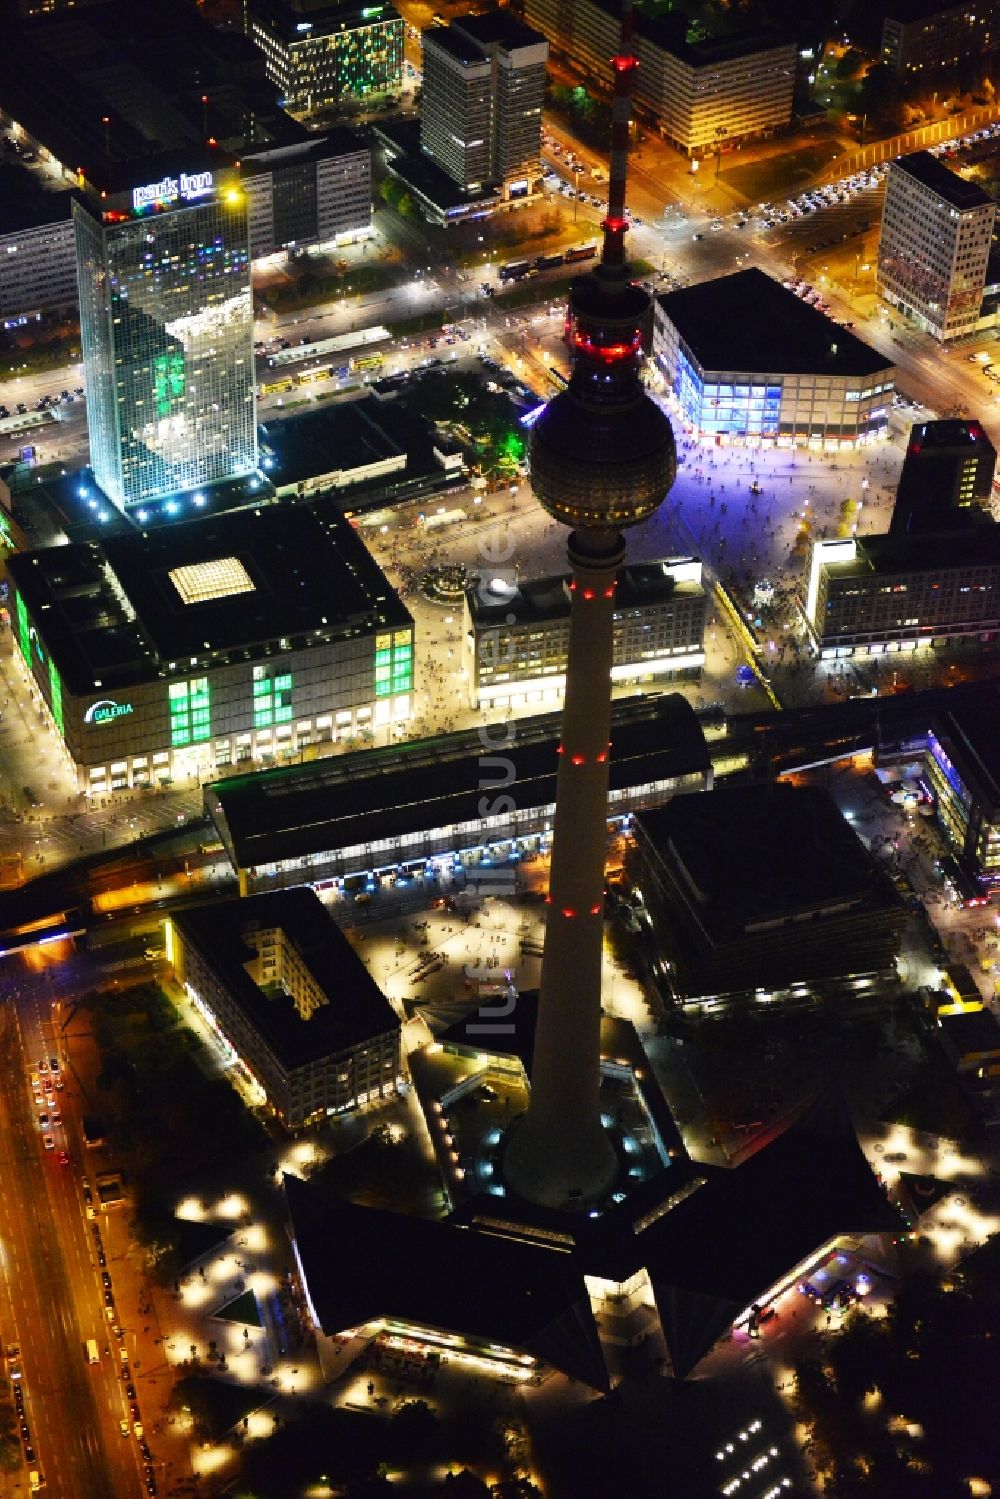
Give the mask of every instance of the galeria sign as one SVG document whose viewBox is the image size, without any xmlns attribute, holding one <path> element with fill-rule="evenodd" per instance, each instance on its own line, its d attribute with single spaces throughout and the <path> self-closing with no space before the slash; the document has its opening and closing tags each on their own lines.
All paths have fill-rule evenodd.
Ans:
<svg viewBox="0 0 1000 1499">
<path fill-rule="evenodd" d="M 105 723 L 117 718 L 133 714 L 134 709 L 132 703 L 119 703 L 112 700 L 100 700 L 89 707 L 84 716 L 84 723 Z"/>
</svg>

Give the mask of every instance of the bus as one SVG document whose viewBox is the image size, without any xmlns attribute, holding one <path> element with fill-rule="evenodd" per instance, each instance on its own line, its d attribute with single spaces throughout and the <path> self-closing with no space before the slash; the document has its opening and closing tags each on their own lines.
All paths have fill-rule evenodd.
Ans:
<svg viewBox="0 0 1000 1499">
<path fill-rule="evenodd" d="M 558 267 L 564 264 L 565 256 L 561 251 L 550 255 L 540 255 L 535 258 L 534 265 L 539 271 L 551 269 Z"/>
<path fill-rule="evenodd" d="M 285 376 L 278 379 L 261 382 L 258 392 L 259 396 L 264 396 L 276 393 L 281 393 L 293 391 L 295 382 L 291 376 Z"/>
<path fill-rule="evenodd" d="M 299 372 L 295 378 L 298 385 L 303 386 L 318 382 L 330 378 L 334 372 L 331 366 L 320 366 Z"/>
<path fill-rule="evenodd" d="M 87 1339 L 85 1346 L 87 1360 L 90 1365 L 95 1365 L 99 1364 L 99 1354 L 97 1342 L 93 1339 Z"/>
<path fill-rule="evenodd" d="M 549 367 L 548 370 L 549 375 L 554 384 L 561 390 L 566 388 L 568 384 L 568 379 L 562 372 L 555 367 Z"/>
<path fill-rule="evenodd" d="M 572 263 L 592 259 L 596 257 L 597 253 L 597 245 L 593 243 L 587 245 L 575 248 L 570 250 L 565 253 L 564 259 L 566 263 Z"/>
<path fill-rule="evenodd" d="M 354 358 L 350 362 L 350 368 L 352 372 L 361 372 L 382 369 L 385 362 L 385 356 L 381 353 L 374 353 Z"/>
<path fill-rule="evenodd" d="M 500 266 L 498 274 L 501 281 L 514 281 L 522 279 L 530 274 L 533 268 L 528 260 L 510 263 Z"/>
</svg>

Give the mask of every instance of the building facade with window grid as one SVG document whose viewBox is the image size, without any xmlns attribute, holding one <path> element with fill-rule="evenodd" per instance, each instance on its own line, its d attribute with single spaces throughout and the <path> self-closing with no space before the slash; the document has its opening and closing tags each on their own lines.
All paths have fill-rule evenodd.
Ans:
<svg viewBox="0 0 1000 1499">
<path fill-rule="evenodd" d="M 943 342 L 974 331 L 980 319 L 996 209 L 995 201 L 976 183 L 964 180 L 928 152 L 922 151 L 893 160 L 889 167 L 877 256 L 877 284 L 881 296 L 924 331 Z"/>
<path fill-rule="evenodd" d="M 18 555 L 9 561 L 15 642 L 78 771 L 81 789 L 91 794 L 207 776 L 229 767 L 288 763 L 338 742 L 363 742 L 404 723 L 411 716 L 414 660 L 413 621 L 350 525 L 328 501 L 266 506 L 138 533 Z"/>
<path fill-rule="evenodd" d="M 963 637 L 977 639 L 994 649 L 1000 627 L 1000 527 L 988 522 L 952 532 L 910 532 L 814 543 L 804 614 L 813 646 L 823 658 L 904 653 Z"/>
<path fill-rule="evenodd" d="M 908 81 L 927 78 L 934 73 L 956 67 L 967 59 L 980 56 L 996 46 L 996 19 L 993 5 L 972 5 L 966 0 L 961 4 L 941 7 L 938 0 L 891 0 L 883 20 L 881 58 L 883 64 Z"/>
<path fill-rule="evenodd" d="M 471 706 L 503 705 L 520 707 L 533 703 L 552 705 L 564 694 L 570 606 L 569 577 L 557 576 L 521 583 L 484 575 L 480 582 L 467 589 L 464 602 L 463 663 Z M 702 564 L 698 558 L 684 557 L 624 568 L 618 576 L 614 628 L 613 681 L 617 684 L 657 683 L 681 676 L 698 675 L 704 663 L 704 635 L 708 598 L 702 580 Z"/>
<path fill-rule="evenodd" d="M 704 156 L 747 139 L 767 136 L 791 122 L 796 56 L 794 43 L 768 31 L 749 31 L 724 37 L 698 39 L 686 16 L 677 13 L 656 18 L 636 13 L 634 47 L 639 63 L 635 84 L 635 101 L 639 114 L 655 122 L 662 135 L 688 156 Z M 570 6 L 559 0 L 525 0 L 525 20 L 545 34 L 555 54 L 563 56 L 598 86 L 610 92 L 611 80 L 609 60 L 618 50 L 620 10 L 611 0 L 577 0 Z"/>
<path fill-rule="evenodd" d="M 371 152 L 369 146 L 349 130 L 337 130 L 301 144 L 279 147 L 245 156 L 241 161 L 242 185 L 247 196 L 251 258 L 257 259 L 291 247 L 324 244 L 369 233 L 372 220 Z"/>
<path fill-rule="evenodd" d="M 281 0 L 254 0 L 249 8 L 248 33 L 264 55 L 267 74 L 281 91 L 283 107 L 303 115 L 320 112 L 342 102 L 400 90 L 403 80 L 404 21 L 393 5 L 387 3 L 364 5 L 349 3 L 307 7 Z"/>
<path fill-rule="evenodd" d="M 73 203 L 91 462 L 96 481 L 110 501 L 122 511 L 154 498 L 253 473 L 257 467 L 253 325 L 247 209 L 237 174 L 197 154 L 195 159 L 155 158 L 123 170 L 114 190 Z"/>
<path fill-rule="evenodd" d="M 222 1042 L 238 1071 L 262 1092 L 269 1108 L 285 1128 L 294 1129 L 394 1099 L 401 1079 L 400 1020 L 314 891 L 302 888 L 212 903 L 170 918 L 167 958 L 189 998 Z"/>
</svg>

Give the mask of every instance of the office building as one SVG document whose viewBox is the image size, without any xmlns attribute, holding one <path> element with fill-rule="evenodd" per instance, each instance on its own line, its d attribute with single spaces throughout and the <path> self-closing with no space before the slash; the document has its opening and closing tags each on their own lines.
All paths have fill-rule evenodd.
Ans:
<svg viewBox="0 0 1000 1499">
<path fill-rule="evenodd" d="M 221 1042 L 239 1081 L 258 1088 L 267 1107 L 287 1129 L 295 1129 L 394 1098 L 400 1078 L 400 1022 L 391 1005 L 314 891 L 302 887 L 235 900 L 215 901 L 171 914 L 167 927 L 167 956 L 179 984 Z"/>
<path fill-rule="evenodd" d="M 758 994 L 768 997 L 813 984 L 892 974 L 907 911 L 891 883 L 826 791 L 779 782 L 718 788 L 700 797 L 681 798 L 636 815 L 634 849 L 627 868 L 649 912 L 676 999 L 686 1002 Z"/>
<path fill-rule="evenodd" d="M 796 68 L 796 45 L 774 33 L 752 31 L 725 36 L 674 42 L 661 51 L 657 96 L 652 104 L 663 137 L 691 158 L 712 155 L 751 140 L 763 138 L 790 124 Z"/>
<path fill-rule="evenodd" d="M 681 12 L 654 17 L 636 13 L 634 45 L 639 65 L 634 89 L 638 113 L 655 124 L 663 136 L 689 157 L 711 155 L 747 140 L 767 136 L 790 123 L 796 63 L 795 43 L 767 30 L 749 30 L 716 37 L 700 37 Z M 596 86 L 610 91 L 609 59 L 616 51 L 620 6 L 615 0 L 578 0 L 571 6 L 556 0 L 525 0 L 525 20 L 546 35 L 554 53 L 564 57 Z"/>
<path fill-rule="evenodd" d="M 516 583 L 486 574 L 466 590 L 463 614 L 463 663 L 472 707 L 499 705 L 520 708 L 534 703 L 550 705 L 564 694 L 571 596 L 568 576 L 557 576 Z M 681 674 L 697 674 L 705 662 L 704 633 L 708 601 L 700 559 L 687 557 L 624 567 L 617 579 L 613 627 L 612 681 L 616 684 L 659 683 Z"/>
<path fill-rule="evenodd" d="M 371 880 L 422 875 L 428 863 L 444 870 L 460 858 L 469 881 L 488 885 L 494 877 L 503 886 L 493 864 L 513 854 L 546 847 L 551 835 L 559 738 L 558 714 L 535 715 L 519 723 L 509 744 L 498 729 L 502 772 L 508 761 L 515 767 L 511 781 L 504 781 L 496 795 L 497 767 L 480 729 L 387 747 L 376 745 L 321 761 L 254 773 L 236 773 L 205 787 L 205 802 L 244 893 L 306 882 L 325 883 L 367 874 Z M 629 699 L 615 703 L 612 720 L 615 753 L 611 763 L 606 822 L 616 827 L 634 810 L 712 785 L 713 771 L 706 740 L 692 706 L 677 693 Z M 516 799 L 502 792 L 502 785 L 517 785 Z"/>
<path fill-rule="evenodd" d="M 97 792 L 206 776 L 221 767 L 282 762 L 346 734 L 372 735 L 410 717 L 413 674 L 413 620 L 351 527 L 330 501 L 306 505 L 271 504 L 141 531 L 121 528 L 101 539 L 22 554 L 8 559 L 14 638 L 80 777 L 81 790 Z"/>
<path fill-rule="evenodd" d="M 74 204 L 82 342 L 87 387 L 91 466 L 101 491 L 122 511 L 159 497 L 252 473 L 257 467 L 252 301 L 246 200 L 237 175 L 205 152 L 145 160 L 114 174 L 114 187 Z"/>
<path fill-rule="evenodd" d="M 878 290 L 887 302 L 935 338 L 944 341 L 975 331 L 980 318 L 996 208 L 994 200 L 978 185 L 964 180 L 928 152 L 922 151 L 896 159 L 890 164 L 882 217 L 877 264 Z"/>
<path fill-rule="evenodd" d="M 890 535 L 919 530 L 945 530 L 958 521 L 954 512 L 989 508 L 996 464 L 996 451 L 979 422 L 960 419 L 949 419 L 913 425 L 898 485 L 889 530 Z"/>
<path fill-rule="evenodd" d="M 332 131 L 302 143 L 251 152 L 240 161 L 243 191 L 246 195 L 251 259 L 255 260 L 282 250 L 330 244 L 364 236 L 370 232 L 372 219 L 371 148 L 356 135 L 345 129 Z"/>
<path fill-rule="evenodd" d="M 806 622 L 813 649 L 826 659 L 842 656 L 905 653 L 961 637 L 993 642 L 1000 627 L 1000 527 L 986 522 L 948 531 L 919 531 L 814 542 L 805 608 Z"/>
<path fill-rule="evenodd" d="M 755 267 L 656 297 L 652 353 L 686 420 L 695 431 L 723 442 L 836 449 L 869 443 L 887 436 L 896 373 L 890 360 Z"/>
<path fill-rule="evenodd" d="M 976 5 L 965 3 L 943 7 L 939 0 L 889 0 L 882 26 L 881 62 L 907 82 L 928 78 L 933 74 L 958 67 L 973 58 L 982 56 L 997 45 L 994 4 Z"/>
<path fill-rule="evenodd" d="M 404 20 L 390 3 L 363 5 L 354 0 L 330 4 L 323 0 L 252 0 L 248 14 L 248 33 L 264 56 L 268 75 L 278 87 L 284 108 L 304 115 L 320 112 L 345 103 L 402 89 Z"/>
<path fill-rule="evenodd" d="M 983 685 L 973 696 L 957 700 L 936 714 L 929 736 L 925 763 L 929 781 L 935 795 L 937 819 L 964 873 L 986 894 L 1000 890 L 1000 687 L 994 682 Z"/>
<path fill-rule="evenodd" d="M 6 163 L 0 166 L 0 323 L 10 327 L 17 322 L 69 310 L 77 305 L 77 274 L 70 191 L 43 192 L 30 172 L 22 166 Z"/>
<path fill-rule="evenodd" d="M 420 138 L 422 152 L 434 162 L 465 192 L 474 192 L 489 184 L 500 187 L 503 200 L 528 196 L 541 176 L 541 128 L 548 50 L 545 37 L 516 19 L 509 11 L 498 9 L 479 16 L 465 16 L 446 27 L 435 27 L 422 32 L 424 70 Z"/>
</svg>

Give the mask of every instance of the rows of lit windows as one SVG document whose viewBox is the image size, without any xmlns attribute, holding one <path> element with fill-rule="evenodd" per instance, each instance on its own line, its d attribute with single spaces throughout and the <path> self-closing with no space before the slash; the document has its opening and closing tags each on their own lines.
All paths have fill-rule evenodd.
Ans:
<svg viewBox="0 0 1000 1499">
<path fill-rule="evenodd" d="M 413 647 L 410 632 L 404 630 L 377 635 L 374 662 L 374 691 L 376 698 L 381 698 L 409 693 L 412 689 L 413 671 Z"/>
<path fill-rule="evenodd" d="M 293 678 L 291 673 L 282 673 L 272 677 L 267 666 L 255 666 L 253 670 L 253 698 L 254 728 L 259 729 L 290 722 L 293 716 L 292 701 Z"/>
</svg>

